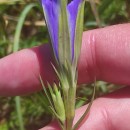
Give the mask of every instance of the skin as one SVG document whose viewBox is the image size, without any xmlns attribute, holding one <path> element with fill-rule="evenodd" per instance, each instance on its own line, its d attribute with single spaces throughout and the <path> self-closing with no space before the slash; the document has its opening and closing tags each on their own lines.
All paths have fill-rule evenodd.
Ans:
<svg viewBox="0 0 130 130">
<path fill-rule="evenodd" d="M 130 123 L 129 125 L 130 117 L 130 86 L 129 88 L 130 82 L 130 24 L 124 24 L 120 25 L 117 25 L 95 30 L 84 32 L 82 42 L 82 47 L 78 67 L 79 74 L 78 83 L 79 84 L 93 82 L 95 75 L 99 81 L 101 80 L 113 83 L 125 85 L 127 86 L 117 91 L 105 96 L 99 98 L 94 101 L 89 114 L 79 128 L 79 130 L 130 130 Z M 39 73 L 41 74 L 45 84 L 47 80 L 50 84 L 51 83 L 56 80 L 56 77 L 50 62 L 53 62 L 52 57 L 51 51 L 49 45 L 44 45 L 39 47 L 35 47 L 31 49 L 25 49 L 18 52 L 5 57 L 0 60 L 0 96 L 8 96 L 23 95 L 31 93 L 40 90 L 41 88 L 38 78 Z M 40 130 L 59 130 L 58 126 L 54 121 L 50 125 L 43 128 Z M 76 110 L 75 123 L 85 110 L 86 106 L 84 106 Z"/>
</svg>

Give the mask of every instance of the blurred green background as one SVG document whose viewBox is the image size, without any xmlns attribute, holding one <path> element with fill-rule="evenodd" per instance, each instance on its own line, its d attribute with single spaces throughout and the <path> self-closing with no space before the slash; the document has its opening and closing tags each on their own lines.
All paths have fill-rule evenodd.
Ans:
<svg viewBox="0 0 130 130">
<path fill-rule="evenodd" d="M 44 20 L 43 12 L 38 0 L 0 0 L 0 58 L 1 58 L 16 51 L 24 48 L 28 48 L 40 45 L 48 42 L 48 32 Z M 0 130 L 36 130 L 44 126 L 50 122 L 52 118 L 48 110 L 47 105 L 46 99 L 43 94 L 40 92 L 28 96 L 20 97 L 0 97 Z M 92 29 L 106 26 L 116 24 L 129 22 L 130 18 L 130 0 L 96 0 L 90 1 L 88 0 L 85 9 L 85 19 L 84 30 L 88 30 Z M 77 97 L 77 101 L 76 106 L 77 108 L 88 102 L 90 99 L 93 91 L 91 85 L 82 85 L 82 87 L 78 88 Z M 99 81 L 97 83 L 96 97 L 100 96 L 103 94 L 108 93 L 117 89 L 116 85 L 111 84 Z"/>
</svg>

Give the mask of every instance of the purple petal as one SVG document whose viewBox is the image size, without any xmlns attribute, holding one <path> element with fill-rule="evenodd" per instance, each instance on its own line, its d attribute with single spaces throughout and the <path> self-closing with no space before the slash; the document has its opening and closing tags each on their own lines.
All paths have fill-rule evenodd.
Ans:
<svg viewBox="0 0 130 130">
<path fill-rule="evenodd" d="M 59 6 L 59 0 L 41 0 L 42 6 L 43 7 L 46 20 L 46 21 L 50 35 L 52 42 L 51 40 L 53 48 L 53 49 L 57 59 L 58 59 L 58 22 Z"/>
<path fill-rule="evenodd" d="M 75 33 L 76 21 L 78 12 L 78 8 L 81 3 L 83 0 L 74 0 L 70 2 L 67 7 L 68 13 L 68 17 L 70 32 L 71 41 L 72 55 L 72 60 L 74 56 L 74 45 Z"/>
</svg>

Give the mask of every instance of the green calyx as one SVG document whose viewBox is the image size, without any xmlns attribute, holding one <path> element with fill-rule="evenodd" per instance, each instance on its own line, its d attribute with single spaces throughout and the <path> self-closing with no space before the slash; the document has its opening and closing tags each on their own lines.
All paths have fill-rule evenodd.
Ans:
<svg viewBox="0 0 130 130">
<path fill-rule="evenodd" d="M 71 48 L 70 35 L 68 22 L 67 9 L 67 1 L 65 0 L 60 0 L 60 4 L 59 15 L 59 24 L 58 39 L 58 43 L 59 59 L 59 63 L 60 65 L 64 65 L 66 60 L 70 62 L 71 62 Z"/>
</svg>

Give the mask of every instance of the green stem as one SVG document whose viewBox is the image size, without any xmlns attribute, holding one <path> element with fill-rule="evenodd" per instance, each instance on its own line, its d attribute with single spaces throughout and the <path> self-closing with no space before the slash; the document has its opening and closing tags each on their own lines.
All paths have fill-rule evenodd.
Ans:
<svg viewBox="0 0 130 130">
<path fill-rule="evenodd" d="M 75 127 L 71 130 L 77 130 L 77 129 L 81 123 L 88 113 L 91 107 L 95 96 L 96 86 L 96 79 L 95 77 L 94 88 L 92 96 L 90 103 L 89 103 L 87 108 L 84 113 L 74 126 Z"/>
<path fill-rule="evenodd" d="M 35 4 L 30 4 L 26 6 L 22 12 L 19 18 L 18 23 L 16 27 L 15 36 L 14 37 L 13 52 L 17 52 L 19 48 L 19 43 L 21 31 L 24 23 L 24 21 L 28 13 L 33 7 L 38 6 Z M 19 124 L 20 130 L 24 130 L 24 125 L 22 116 L 21 107 L 20 97 L 18 96 L 16 97 L 15 98 L 16 110 L 17 112 Z"/>
<path fill-rule="evenodd" d="M 89 0 L 90 2 L 90 6 L 91 4 L 92 11 L 94 15 L 98 26 L 101 27 L 102 27 L 101 21 L 98 13 L 96 5 L 94 1 L 95 0 Z"/>
<path fill-rule="evenodd" d="M 24 130 L 24 125 L 22 116 L 21 107 L 20 96 L 16 96 L 15 99 L 16 109 L 19 123 L 20 130 Z"/>
<path fill-rule="evenodd" d="M 70 87 L 66 96 L 65 94 L 64 97 L 65 108 L 66 114 L 66 122 L 65 122 L 63 130 L 72 130 L 74 116 L 75 114 L 75 99 L 76 91 L 76 87 Z"/>
</svg>

